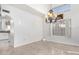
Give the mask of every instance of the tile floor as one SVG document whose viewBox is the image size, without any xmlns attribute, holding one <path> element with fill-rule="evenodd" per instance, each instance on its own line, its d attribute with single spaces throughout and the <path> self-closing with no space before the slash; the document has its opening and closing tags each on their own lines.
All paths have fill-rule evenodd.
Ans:
<svg viewBox="0 0 79 59">
<path fill-rule="evenodd" d="M 0 48 L 0 54 L 3 55 L 9 54 L 10 55 L 79 55 L 79 46 L 66 45 L 64 44 L 52 42 L 44 41 L 39 41 L 37 42 L 33 42 L 33 43 L 22 46 L 15 48 L 8 48 L 10 47 L 3 48 L 5 47 Z M 1 49 L 2 49 L 2 50 L 1 51 Z"/>
</svg>

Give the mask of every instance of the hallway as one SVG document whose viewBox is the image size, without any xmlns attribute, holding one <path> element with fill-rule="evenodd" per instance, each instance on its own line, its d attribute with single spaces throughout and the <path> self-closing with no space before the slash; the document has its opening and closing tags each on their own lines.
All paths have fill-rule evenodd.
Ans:
<svg viewBox="0 0 79 59">
<path fill-rule="evenodd" d="M 64 45 L 66 44 L 54 43 L 54 42 L 47 42 L 46 40 L 44 43 L 43 41 L 33 42 L 34 43 L 28 44 L 28 45 L 24 45 L 24 46 L 18 47 L 13 49 L 13 50 L 11 49 L 10 51 L 9 48 L 7 48 L 6 49 L 4 48 L 2 50 L 0 49 L 0 54 L 4 54 L 5 55 L 5 54 L 10 54 L 10 55 L 77 55 L 77 54 L 79 55 L 79 46 Z M 12 50 L 12 51 L 11 51 Z"/>
</svg>

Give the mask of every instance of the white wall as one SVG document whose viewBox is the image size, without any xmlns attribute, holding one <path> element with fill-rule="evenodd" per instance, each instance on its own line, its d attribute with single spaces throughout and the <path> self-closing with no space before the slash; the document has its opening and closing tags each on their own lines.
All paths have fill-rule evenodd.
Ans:
<svg viewBox="0 0 79 59">
<path fill-rule="evenodd" d="M 71 5 L 72 7 L 71 13 L 70 13 L 72 21 L 72 40 L 73 40 L 78 43 L 79 43 L 79 7 L 78 9 L 79 5 L 79 4 L 74 4 L 76 5 Z"/>
<path fill-rule="evenodd" d="M 79 5 L 77 4 L 72 4 L 71 7 L 71 11 L 66 13 L 64 14 L 66 15 L 64 15 L 66 19 L 71 18 L 71 39 L 70 39 L 66 41 L 74 45 L 79 45 L 79 33 L 78 35 L 79 31 L 79 7 L 78 9 Z M 62 41 L 65 42 L 65 41 L 66 40 Z"/>
<path fill-rule="evenodd" d="M 3 5 L 3 9 L 4 8 L 10 11 L 10 14 L 9 14 L 14 22 L 14 47 L 20 46 L 26 44 L 41 40 L 43 36 L 42 28 L 42 24 L 43 18 L 42 16 L 38 16 L 38 14 L 35 14 L 28 11 L 27 8 L 29 7 L 24 7 L 26 10 L 22 9 L 17 7 L 18 8 L 14 7 L 17 6 L 17 5 L 13 6 L 14 5 Z M 19 4 L 18 6 L 23 8 L 23 5 L 21 6 Z M 34 10 L 33 12 L 35 12 Z M 42 15 L 41 13 L 40 15 Z M 24 4 L 24 6 L 25 6 L 25 5 Z M 30 10 L 30 9 L 29 8 L 29 10 Z"/>
<path fill-rule="evenodd" d="M 77 45 L 79 46 L 79 7 L 78 9 L 79 5 L 75 4 L 77 5 L 72 4 L 74 5 L 71 5 L 71 11 L 64 13 L 65 19 L 71 18 L 71 39 L 69 39 L 62 37 L 52 37 L 52 39 L 49 35 L 48 37 L 49 33 L 49 24 L 45 24 L 45 29 L 48 29 L 44 31 L 48 33 L 43 34 L 48 36 L 46 36 L 46 37 L 48 41 L 52 41 L 66 44 Z"/>
<path fill-rule="evenodd" d="M 31 7 L 44 14 L 48 14 L 47 13 L 49 10 L 51 6 L 51 4 L 29 4 L 27 5 Z"/>
</svg>

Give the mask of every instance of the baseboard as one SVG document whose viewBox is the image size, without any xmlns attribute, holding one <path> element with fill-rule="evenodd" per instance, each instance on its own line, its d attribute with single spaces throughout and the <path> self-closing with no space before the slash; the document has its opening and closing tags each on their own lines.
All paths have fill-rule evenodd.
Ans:
<svg viewBox="0 0 79 59">
<path fill-rule="evenodd" d="M 14 48 L 22 46 L 28 44 L 39 41 L 42 39 L 39 40 L 30 41 L 26 41 L 17 43 L 14 44 Z"/>
</svg>

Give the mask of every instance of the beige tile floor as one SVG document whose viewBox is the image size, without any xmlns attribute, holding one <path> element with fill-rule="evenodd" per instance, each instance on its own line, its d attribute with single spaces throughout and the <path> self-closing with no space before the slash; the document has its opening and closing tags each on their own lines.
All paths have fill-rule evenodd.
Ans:
<svg viewBox="0 0 79 59">
<path fill-rule="evenodd" d="M 8 48 L 0 48 L 0 54 L 4 54 L 17 55 L 78 55 L 79 53 L 79 46 L 66 45 L 64 44 L 57 43 L 44 41 L 39 41 L 37 42 L 33 42 L 33 43 L 22 46 L 15 48 L 12 49 L 7 47 Z M 2 50 L 1 51 L 1 49 L 2 49 Z"/>
</svg>

